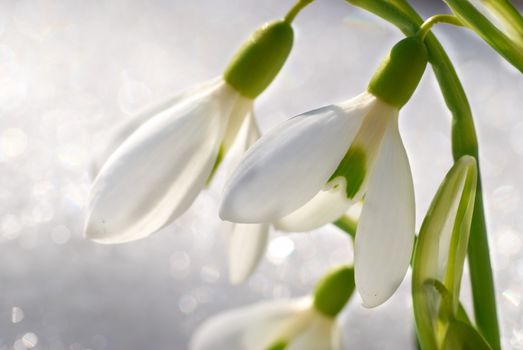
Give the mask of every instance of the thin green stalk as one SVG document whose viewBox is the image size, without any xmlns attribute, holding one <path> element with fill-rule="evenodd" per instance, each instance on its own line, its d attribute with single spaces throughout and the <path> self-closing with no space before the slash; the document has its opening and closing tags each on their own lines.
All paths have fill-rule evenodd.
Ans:
<svg viewBox="0 0 523 350">
<path fill-rule="evenodd" d="M 356 228 L 357 226 L 358 221 L 353 219 L 346 215 L 340 218 L 334 222 L 332 223 L 336 226 L 345 232 L 354 239 L 355 239 Z"/>
<path fill-rule="evenodd" d="M 481 333 L 495 350 L 501 349 L 493 276 L 490 261 L 479 170 L 478 146 L 472 114 L 466 95 L 452 63 L 440 43 L 432 33 L 428 33 L 425 42 L 429 52 L 429 59 L 439 84 L 446 104 L 452 115 L 452 149 L 454 160 L 458 159 L 463 155 L 470 155 L 475 157 L 478 162 L 478 182 L 468 250 L 468 258 L 469 264 L 476 324 Z M 345 0 L 374 13 L 395 25 L 406 35 L 415 35 L 423 21 L 411 6 L 404 0 L 391 0 L 387 2 L 382 0 Z"/>
<path fill-rule="evenodd" d="M 430 35 L 426 41 L 429 52 L 430 60 L 444 96 L 445 101 L 453 116 L 452 131 L 452 148 L 454 161 L 465 155 L 474 156 L 478 162 L 478 179 L 476 193 L 475 204 L 468 249 L 468 257 L 473 298 L 474 312 L 477 327 L 493 349 L 501 349 L 499 328 L 496 307 L 496 302 L 494 282 L 490 259 L 484 210 L 482 189 L 478 153 L 478 144 L 471 110 L 464 90 L 453 66 L 443 48 L 434 35 Z M 417 21 L 421 23 L 421 18 Z"/>
<path fill-rule="evenodd" d="M 293 7 L 292 7 L 284 18 L 285 22 L 290 23 L 294 20 L 298 13 L 305 7 L 314 1 L 315 0 L 298 0 Z"/>
<path fill-rule="evenodd" d="M 499 53 L 509 62 L 520 71 L 523 72 L 523 49 L 519 43 L 506 35 L 493 24 L 471 4 L 467 1 L 459 0 L 446 0 L 446 2 L 453 12 L 469 27 L 473 30 L 486 42 Z"/>
<path fill-rule="evenodd" d="M 442 14 L 438 14 L 431 17 L 426 20 L 420 27 L 418 34 L 421 38 L 425 38 L 427 34 L 435 24 L 443 23 L 458 26 L 463 26 L 462 22 L 455 16 L 453 15 Z"/>
</svg>

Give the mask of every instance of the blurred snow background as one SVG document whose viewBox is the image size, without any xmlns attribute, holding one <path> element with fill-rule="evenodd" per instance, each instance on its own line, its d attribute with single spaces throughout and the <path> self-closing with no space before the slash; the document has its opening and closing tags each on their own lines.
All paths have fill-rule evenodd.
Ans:
<svg viewBox="0 0 523 350">
<path fill-rule="evenodd" d="M 82 238 L 83 208 L 89 186 L 88 166 L 91 149 L 101 140 L 99 134 L 159 98 L 219 75 L 238 45 L 261 23 L 282 16 L 291 5 L 293 0 L 91 0 L 0 0 L 0 349 L 33 349 L 72 350 L 185 349 L 191 333 L 205 318 L 221 310 L 267 298 L 297 296 L 307 293 L 330 265 L 351 261 L 352 253 L 347 237 L 332 226 L 306 234 L 281 235 L 275 233 L 262 266 L 246 285 L 232 287 L 227 283 L 226 258 L 226 227 L 217 217 L 220 181 L 201 195 L 193 207 L 176 223 L 146 240 L 118 246 L 101 246 Z M 481 145 L 482 167 L 504 345 L 506 349 L 523 349 L 523 161 L 523 124 L 520 101 L 523 94 L 523 78 L 466 30 L 439 26 L 436 30 L 454 60 L 473 106 Z M 391 26 L 340 1 L 319 0 L 301 13 L 296 22 L 296 44 L 287 65 L 270 89 L 257 101 L 256 110 L 263 131 L 297 113 L 361 93 L 381 58 L 401 35 Z M 429 69 L 411 102 L 403 109 L 400 124 L 414 173 L 419 221 L 423 217 L 431 198 L 451 162 L 449 143 L 449 118 L 432 73 Z M 389 302 L 377 309 L 365 310 L 356 296 L 342 318 L 346 349 L 406 349 L 414 347 L 408 277 L 399 291 Z M 422 12 L 427 15 L 437 12 L 439 5 L 423 2 Z M 469 299 L 466 286 L 462 297 Z"/>
</svg>

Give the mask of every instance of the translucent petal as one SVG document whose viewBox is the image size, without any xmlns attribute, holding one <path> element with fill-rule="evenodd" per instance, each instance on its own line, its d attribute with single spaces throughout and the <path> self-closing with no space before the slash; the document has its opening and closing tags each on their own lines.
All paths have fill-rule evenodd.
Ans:
<svg viewBox="0 0 523 350">
<path fill-rule="evenodd" d="M 219 349 L 242 350 L 264 350 L 278 340 L 281 330 L 286 328 L 289 324 L 293 324 L 310 305 L 310 300 L 298 299 L 264 302 L 238 309 L 224 312 L 213 317 L 206 321 L 197 329 L 191 340 L 190 345 L 190 350 L 212 350 Z"/>
<path fill-rule="evenodd" d="M 339 334 L 336 330 L 337 327 L 335 318 L 328 318 L 320 314 L 315 313 L 314 317 L 312 317 L 306 326 L 290 343 L 286 350 L 335 350 L 339 345 Z"/>
<path fill-rule="evenodd" d="M 234 224 L 234 228 L 230 236 L 229 243 L 229 278 L 232 283 L 236 284 L 241 283 L 249 277 L 255 269 L 263 256 L 267 245 L 269 224 Z"/>
<path fill-rule="evenodd" d="M 355 244 L 355 275 L 356 287 L 362 298 L 364 306 L 373 307 L 385 302 L 395 291 L 403 279 L 409 265 L 414 240 L 415 228 L 415 213 L 414 192 L 411 172 L 407 156 L 400 137 L 397 122 L 397 115 L 391 115 L 393 119 L 387 128 L 373 170 L 372 168 L 361 216 L 357 229 Z"/>
<path fill-rule="evenodd" d="M 263 256 L 267 245 L 269 226 L 268 224 L 233 224 L 229 240 L 229 278 L 232 284 L 238 284 L 244 282 L 252 273 L 256 268 Z M 252 110 L 244 120 L 233 145 L 227 155 L 229 162 L 229 169 L 238 164 L 244 152 L 258 139 L 260 135 Z"/>
<path fill-rule="evenodd" d="M 253 115 L 253 101 L 240 96 L 234 106 L 226 128 L 225 134 L 220 145 L 220 150 L 212 171 L 207 183 L 208 185 L 212 184 L 221 190 L 224 186 L 223 182 L 227 179 L 225 175 L 229 174 L 238 163 L 248 147 L 254 143 L 253 139 L 253 133 L 257 132 L 256 122 Z M 221 169 L 225 169 L 222 173 Z"/>
<path fill-rule="evenodd" d="M 196 197 L 204 185 L 212 169 L 229 115 L 239 95 L 224 83 L 213 90 L 195 99 L 191 99 L 161 112 L 137 129 L 111 156 L 102 168 L 94 184 L 89 197 L 88 216 L 85 228 L 85 235 L 89 238 L 101 243 L 119 243 L 143 238 L 158 230 L 185 211 Z"/>
<path fill-rule="evenodd" d="M 334 221 L 344 214 L 355 201 L 347 198 L 345 187 L 345 178 L 340 177 L 335 179 L 335 184 L 329 184 L 329 189 L 320 191 L 306 204 L 295 211 L 274 223 L 275 228 L 285 231 L 294 232 L 300 232 L 312 230 Z"/>
<path fill-rule="evenodd" d="M 343 108 L 333 105 L 321 108 L 290 119 L 263 136 L 248 152 L 227 183 L 220 211 L 220 215 L 223 219 L 236 222 L 249 223 L 271 222 L 289 214 L 304 204 L 318 193 L 324 186 L 345 154 L 363 118 L 376 100 L 372 95 L 364 94 L 355 98 Z"/>
<path fill-rule="evenodd" d="M 227 152 L 227 158 L 223 160 L 226 164 L 226 174 L 230 176 L 231 172 L 237 167 L 246 151 L 258 140 L 261 135 L 259 130 L 252 110 L 250 110 L 248 114 L 244 119 L 243 123 L 240 128 L 232 145 Z"/>
<path fill-rule="evenodd" d="M 93 180 L 97 175 L 103 165 L 114 151 L 142 124 L 163 111 L 173 107 L 180 103 L 193 99 L 196 99 L 214 89 L 219 85 L 223 83 L 220 77 L 199 85 L 195 87 L 168 97 L 158 103 L 152 105 L 147 107 L 142 111 L 127 119 L 121 122 L 100 136 L 102 141 L 95 147 L 91 158 L 91 162 L 89 170 L 89 174 Z"/>
<path fill-rule="evenodd" d="M 368 169 L 372 169 L 385 131 L 390 119 L 390 115 L 394 113 L 394 109 L 389 105 L 377 99 L 365 116 L 353 140 L 349 150 L 324 189 L 319 192 L 307 203 L 290 214 L 279 220 L 275 224 L 278 229 L 291 232 L 296 232 L 313 230 L 338 219 L 355 203 L 360 201 L 367 189 L 368 177 Z M 347 160 L 351 151 L 353 156 L 357 153 L 361 155 L 361 163 L 354 163 L 354 156 L 351 161 Z M 351 188 L 347 189 L 348 184 Z"/>
<path fill-rule="evenodd" d="M 243 127 L 248 132 L 240 138 L 247 147 L 244 146 L 244 151 L 253 143 L 249 143 L 251 140 L 252 127 L 256 125 L 253 112 L 253 100 L 240 95 L 232 111 L 228 122 L 226 131 L 223 138 L 222 145 L 225 151 L 228 151 L 236 142 Z"/>
</svg>

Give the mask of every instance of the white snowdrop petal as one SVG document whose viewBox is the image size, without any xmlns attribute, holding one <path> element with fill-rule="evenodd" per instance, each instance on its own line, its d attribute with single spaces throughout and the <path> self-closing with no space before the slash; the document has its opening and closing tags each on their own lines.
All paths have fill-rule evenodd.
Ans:
<svg viewBox="0 0 523 350">
<path fill-rule="evenodd" d="M 397 122 L 397 116 L 390 116 L 395 119 L 388 125 L 382 144 L 369 180 L 368 188 L 356 234 L 355 245 L 355 275 L 356 287 L 363 300 L 364 307 L 373 307 L 381 304 L 387 300 L 398 287 L 403 279 L 409 264 L 414 240 L 415 226 L 415 213 L 414 192 L 411 172 L 407 156 L 400 137 Z"/>
<path fill-rule="evenodd" d="M 332 331 L 331 336 L 331 350 L 342 350 L 342 338 L 341 331 L 337 324 L 335 324 Z"/>
<path fill-rule="evenodd" d="M 244 119 L 243 123 L 240 128 L 235 139 L 233 144 L 227 152 L 228 168 L 229 173 L 233 171 L 236 166 L 240 163 L 241 159 L 244 154 L 260 137 L 260 133 L 252 110 L 250 110 L 248 115 Z"/>
<path fill-rule="evenodd" d="M 332 350 L 337 346 L 336 341 L 337 341 L 335 332 L 336 324 L 335 318 L 328 318 L 319 314 L 315 314 L 311 319 L 306 326 L 290 343 L 285 349 L 288 350 Z"/>
<path fill-rule="evenodd" d="M 312 301 L 309 297 L 296 299 L 271 301 L 262 303 L 256 305 L 265 307 L 265 311 L 259 311 L 265 315 L 264 317 L 253 317 L 253 320 L 244 337 L 244 343 L 247 349 L 264 350 L 283 340 L 288 340 L 293 338 L 301 331 L 302 327 L 307 321 L 307 317 L 309 313 Z"/>
<path fill-rule="evenodd" d="M 229 149 L 225 150 L 222 142 L 221 152 L 222 158 L 217 167 L 215 163 L 214 173 L 210 177 L 208 183 L 209 187 L 221 192 L 222 192 L 226 182 L 237 165 L 240 163 L 241 159 L 245 152 L 260 136 L 256 121 L 252 110 L 250 110 L 248 114 L 244 116 L 244 120 L 237 134 L 233 143 Z"/>
<path fill-rule="evenodd" d="M 85 236 L 101 243 L 120 243 L 145 237 L 158 230 L 185 211 L 190 205 L 204 185 L 215 161 L 227 118 L 238 94 L 223 84 L 207 94 L 180 104 L 161 112 L 144 124 L 125 140 L 122 144 L 103 166 L 92 188 L 89 200 L 88 217 L 85 228 Z"/>
<path fill-rule="evenodd" d="M 211 350 L 220 349 L 243 350 L 247 350 L 244 343 L 243 338 L 246 329 L 251 324 L 253 311 L 247 308 L 237 309 L 238 310 L 227 311 L 212 317 L 204 322 L 195 332 L 192 337 L 190 342 L 189 349 L 194 350 Z"/>
<path fill-rule="evenodd" d="M 247 139 L 247 143 L 246 141 L 247 147 L 244 149 L 246 150 L 250 147 L 261 137 L 261 133 L 255 117 L 253 112 L 252 114 L 252 111 L 249 120 L 249 125 Z"/>
<path fill-rule="evenodd" d="M 222 83 L 221 77 L 192 88 L 172 96 L 166 98 L 160 102 L 147 107 L 142 111 L 127 119 L 119 123 L 105 132 L 100 136 L 101 142 L 94 146 L 94 150 L 91 157 L 91 163 L 89 169 L 89 174 L 92 179 L 95 179 L 101 168 L 113 152 L 135 131 L 144 123 L 158 114 L 170 108 L 174 107 L 178 104 L 193 99 L 197 99 L 201 95 L 207 93 L 215 88 Z"/>
<path fill-rule="evenodd" d="M 253 115 L 253 100 L 240 95 L 237 100 L 231 113 L 223 139 L 222 144 L 224 151 L 228 151 L 234 144 L 238 143 L 237 141 L 240 136 L 247 146 L 244 151 L 251 145 L 247 143 L 250 140 L 249 135 L 252 123 L 255 123 Z M 248 132 L 244 135 L 238 135 L 242 132 L 242 128 Z"/>
<path fill-rule="evenodd" d="M 264 254 L 267 245 L 269 224 L 235 224 L 229 240 L 229 278 L 232 284 L 237 284 L 242 283 L 250 276 L 257 266 Z"/>
<path fill-rule="evenodd" d="M 244 282 L 252 273 L 256 268 L 263 256 L 267 245 L 269 230 L 269 224 L 233 224 L 229 240 L 229 250 L 228 254 L 229 266 L 229 279 L 231 283 L 236 284 Z M 244 152 L 259 138 L 260 134 L 252 110 L 244 120 L 233 145 L 228 152 L 229 168 L 238 164 Z"/>
<path fill-rule="evenodd" d="M 345 187 L 345 178 L 341 178 L 334 179 L 338 181 L 334 186 L 327 190 L 321 190 L 309 201 L 305 205 L 274 223 L 275 228 L 280 230 L 292 232 L 301 232 L 315 229 L 332 222 L 336 220 L 344 214 L 355 201 L 347 199 Z"/>
<path fill-rule="evenodd" d="M 190 350 L 209 350 L 219 349 L 242 350 L 263 350 L 275 341 L 280 331 L 285 328 L 288 324 L 292 324 L 295 320 L 308 306 L 303 299 L 295 299 L 291 300 L 283 300 L 264 302 L 225 312 L 212 317 L 201 325 L 196 331 L 191 339 L 190 346 Z"/>
<path fill-rule="evenodd" d="M 245 223 L 271 222 L 291 213 L 312 198 L 321 190 L 332 174 L 345 154 L 364 116 L 376 100 L 365 95 L 354 99 L 353 108 L 333 105 L 325 107 L 291 118 L 262 137 L 247 153 L 227 183 L 219 215 L 226 220 Z"/>
</svg>

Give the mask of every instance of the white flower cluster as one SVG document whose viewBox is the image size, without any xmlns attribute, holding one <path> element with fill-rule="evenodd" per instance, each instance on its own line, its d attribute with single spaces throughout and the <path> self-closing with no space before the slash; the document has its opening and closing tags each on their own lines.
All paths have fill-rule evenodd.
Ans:
<svg viewBox="0 0 523 350">
<path fill-rule="evenodd" d="M 398 128 L 399 112 L 415 91 L 427 65 L 428 55 L 424 39 L 431 25 L 439 20 L 455 23 L 456 19 L 445 15 L 427 21 L 419 32 L 400 41 L 393 47 L 362 94 L 341 103 L 328 105 L 290 118 L 263 135 L 259 133 L 253 111 L 253 100 L 266 89 L 284 63 L 291 49 L 293 38 L 291 23 L 297 12 L 312 0 L 300 0 L 284 20 L 269 23 L 256 32 L 239 52 L 222 76 L 150 108 L 119 128 L 97 154 L 93 168 L 96 177 L 90 193 L 85 236 L 99 243 L 123 243 L 147 237 L 175 220 L 187 210 L 212 178 L 225 156 L 232 157 L 234 169 L 224 188 L 219 214 L 222 219 L 235 224 L 230 236 L 229 271 L 231 283 L 242 283 L 254 271 L 265 251 L 270 227 L 289 232 L 306 232 L 339 220 L 356 204 L 362 207 L 355 234 L 354 269 L 348 267 L 335 271 L 319 284 L 313 298 L 264 303 L 219 315 L 205 323 L 195 336 L 191 345 L 192 349 L 303 349 L 318 350 L 339 348 L 339 339 L 335 320 L 356 288 L 366 308 L 376 307 L 389 299 L 400 285 L 410 264 L 415 242 L 415 194 L 409 162 Z M 473 211 L 477 178 L 475 158 L 465 156 L 454 165 L 436 197 L 419 234 L 413 266 L 413 298 L 419 341 L 430 348 L 462 344 L 461 335 L 466 333 L 477 344 L 483 344 L 459 308 L 459 289 Z"/>
</svg>

